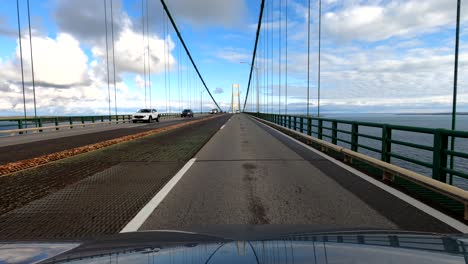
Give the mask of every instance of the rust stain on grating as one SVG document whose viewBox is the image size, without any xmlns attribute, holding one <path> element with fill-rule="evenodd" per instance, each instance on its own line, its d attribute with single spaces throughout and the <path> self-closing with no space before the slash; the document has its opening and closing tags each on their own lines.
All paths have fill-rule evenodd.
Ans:
<svg viewBox="0 0 468 264">
<path fill-rule="evenodd" d="M 75 156 L 84 153 L 92 151 L 113 145 L 148 136 L 171 130 L 193 124 L 212 119 L 217 117 L 215 116 L 192 121 L 173 125 L 161 128 L 157 128 L 152 130 L 131 135 L 121 137 L 105 141 L 84 146 L 71 149 L 49 154 L 34 158 L 8 163 L 0 166 L 0 177 L 9 175 L 9 174 L 23 170 L 39 166 L 55 161 Z"/>
</svg>

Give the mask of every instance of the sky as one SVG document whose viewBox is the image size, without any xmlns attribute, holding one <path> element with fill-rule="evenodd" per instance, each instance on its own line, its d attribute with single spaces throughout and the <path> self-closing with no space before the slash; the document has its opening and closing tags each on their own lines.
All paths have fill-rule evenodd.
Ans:
<svg viewBox="0 0 468 264">
<path fill-rule="evenodd" d="M 113 0 L 113 23 L 111 27 L 110 0 L 96 0 L 53 0 L 31 1 L 31 39 L 29 38 L 26 0 L 20 0 L 21 39 L 24 71 L 26 110 L 28 115 L 34 114 L 34 101 L 32 85 L 32 65 L 34 70 L 37 115 L 77 115 L 86 114 L 131 113 L 140 108 L 151 107 L 163 112 L 174 112 L 186 108 L 207 111 L 215 106 L 204 89 L 179 40 L 163 11 L 159 0 Z M 452 104 L 456 0 L 322 0 L 321 37 L 320 112 L 325 113 L 355 113 L 450 112 Z M 305 113 L 308 100 L 310 113 L 316 113 L 318 102 L 318 1 L 311 0 L 310 17 L 310 52 L 308 52 L 308 0 L 267 0 L 265 8 L 256 61 L 258 74 L 260 111 Z M 232 96 L 231 87 L 236 83 L 240 84 L 242 104 L 246 93 L 261 0 L 165 0 L 172 14 L 209 90 L 223 110 L 229 110 Z M 0 116 L 22 115 L 24 110 L 16 0 L 3 0 L 0 12 Z M 468 21 L 468 5 L 462 0 L 458 111 L 468 111 L 468 35 L 465 29 Z M 256 111 L 256 79 L 255 73 L 246 110 Z M 114 49 L 111 37 L 112 28 L 114 32 Z M 30 41 L 33 53 L 31 64 Z M 115 91 L 114 86 L 114 61 L 115 63 Z M 108 32 L 106 51 L 106 28 Z"/>
</svg>

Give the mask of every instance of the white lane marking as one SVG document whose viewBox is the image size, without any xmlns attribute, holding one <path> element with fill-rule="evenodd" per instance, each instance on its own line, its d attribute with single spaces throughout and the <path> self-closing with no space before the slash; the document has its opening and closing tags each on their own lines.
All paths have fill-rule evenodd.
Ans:
<svg viewBox="0 0 468 264">
<path fill-rule="evenodd" d="M 133 232 L 137 231 L 143 224 L 151 214 L 158 206 L 164 199 L 174 187 L 183 176 L 190 168 L 195 162 L 197 158 L 193 158 L 187 162 L 182 169 L 178 171 L 176 175 L 151 199 L 138 213 L 119 233 Z"/>
<path fill-rule="evenodd" d="M 361 178 L 387 192 L 411 205 L 437 219 L 455 229 L 463 233 L 468 233 L 468 226 L 461 222 L 419 201 L 369 176 L 353 168 L 348 165 L 325 154 L 279 131 L 257 120 L 256 121 L 279 134 L 290 139 L 296 143 L 306 148 L 330 161 L 337 165 Z"/>
<path fill-rule="evenodd" d="M 227 125 L 225 123 L 220 129 L 220 130 L 225 129 L 223 128 Z"/>
</svg>

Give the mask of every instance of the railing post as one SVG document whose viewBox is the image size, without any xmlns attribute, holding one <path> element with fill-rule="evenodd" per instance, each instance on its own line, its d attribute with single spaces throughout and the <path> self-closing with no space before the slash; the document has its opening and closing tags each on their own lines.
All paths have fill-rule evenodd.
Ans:
<svg viewBox="0 0 468 264">
<path fill-rule="evenodd" d="M 434 138 L 433 165 L 432 178 L 440 181 L 446 183 L 446 173 L 443 169 L 447 167 L 447 156 L 448 156 L 445 152 L 448 146 L 448 135 L 440 129 L 436 129 L 434 134 Z"/>
<path fill-rule="evenodd" d="M 104 122 L 104 116 L 101 116 L 101 122 Z"/>
<path fill-rule="evenodd" d="M 303 130 L 304 124 L 304 120 L 302 116 L 300 118 L 300 132 L 303 133 L 304 129 Z"/>
<path fill-rule="evenodd" d="M 297 126 L 297 118 L 295 115 L 293 118 L 294 126 L 293 127 L 296 132 Z"/>
<path fill-rule="evenodd" d="M 71 117 L 69 117 L 69 120 L 70 128 L 73 128 L 72 123 L 73 125 L 73 118 Z"/>
<path fill-rule="evenodd" d="M 332 121 L 332 144 L 335 144 L 336 146 L 338 137 L 337 135 L 338 131 L 337 132 L 338 126 L 337 121 Z"/>
<path fill-rule="evenodd" d="M 351 150 L 354 151 L 358 152 L 358 132 L 359 132 L 358 128 L 358 124 L 356 123 L 352 123 L 351 140 Z"/>
<path fill-rule="evenodd" d="M 118 124 L 119 118 L 118 114 L 117 116 L 116 114 L 116 124 Z"/>
<path fill-rule="evenodd" d="M 307 117 L 308 120 L 307 125 L 307 135 L 312 136 L 312 119 L 311 117 Z"/>
<path fill-rule="evenodd" d="M 23 128 L 22 121 L 23 120 L 17 120 L 18 124 L 18 129 L 22 129 Z M 19 134 L 23 134 L 23 132 L 19 132 Z"/>
<path fill-rule="evenodd" d="M 56 130 L 60 130 L 59 129 L 57 126 L 59 125 L 58 117 L 55 117 L 55 122 Z"/>
<path fill-rule="evenodd" d="M 92 116 L 92 123 L 95 123 L 95 118 L 96 117 Z"/>
<path fill-rule="evenodd" d="M 318 137 L 319 139 L 323 139 L 323 120 L 319 119 L 318 122 Z"/>
<path fill-rule="evenodd" d="M 85 122 L 84 118 L 85 117 L 81 116 L 81 123 L 84 124 Z"/>
<path fill-rule="evenodd" d="M 288 116 L 288 127 L 290 130 L 292 126 L 291 125 L 291 116 Z"/>
<path fill-rule="evenodd" d="M 381 160 L 385 162 L 390 163 L 391 161 L 391 154 L 390 156 L 391 151 L 391 147 L 392 131 L 390 126 L 384 125 L 382 128 L 382 137 L 381 156 Z"/>
<path fill-rule="evenodd" d="M 40 118 L 36 120 L 38 121 L 38 127 L 42 127 L 42 119 Z M 39 130 L 39 132 L 43 132 L 43 130 Z"/>
</svg>

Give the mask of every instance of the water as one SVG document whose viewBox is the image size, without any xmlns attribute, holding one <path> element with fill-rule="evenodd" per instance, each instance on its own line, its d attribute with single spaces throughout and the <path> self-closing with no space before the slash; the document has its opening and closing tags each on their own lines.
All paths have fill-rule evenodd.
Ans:
<svg viewBox="0 0 468 264">
<path fill-rule="evenodd" d="M 335 119 L 356 121 L 398 125 L 418 127 L 451 129 L 451 115 L 407 115 L 385 114 L 353 114 L 346 115 L 332 114 L 323 117 Z M 432 147 L 433 143 L 433 136 L 429 134 L 401 131 L 392 131 L 392 139 Z M 392 144 L 392 153 L 432 164 L 432 152 L 428 151 L 400 145 Z M 392 157 L 391 163 L 427 176 L 431 177 L 433 169 L 416 164 Z M 454 168 L 459 171 L 468 174 L 468 159 L 458 158 L 454 158 Z M 381 141 L 359 137 L 359 144 L 365 145 L 377 149 L 381 150 Z M 468 153 L 468 139 L 456 138 L 455 150 L 464 153 Z M 381 129 L 369 127 L 359 126 L 359 133 L 381 137 Z M 468 131 L 468 116 L 457 116 L 457 130 Z M 468 190 L 468 180 L 460 177 L 454 176 L 453 181 L 453 185 Z M 360 147 L 358 152 L 380 159 L 380 154 Z M 350 141 L 352 137 L 344 133 L 338 133 L 338 138 Z M 351 125 L 341 124 L 337 128 L 351 132 Z M 338 145 L 345 147 L 350 148 L 349 144 L 339 142 Z M 331 136 L 331 131 L 324 130 L 324 134 Z M 331 127 L 330 122 L 324 122 L 324 126 Z M 331 141 L 329 139 L 324 140 Z"/>
</svg>

